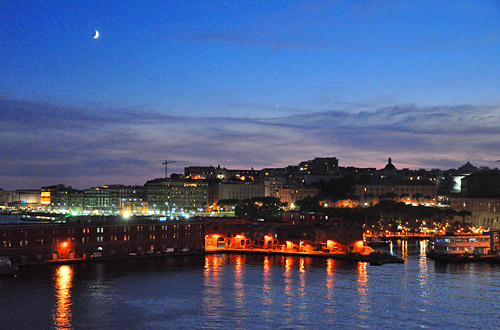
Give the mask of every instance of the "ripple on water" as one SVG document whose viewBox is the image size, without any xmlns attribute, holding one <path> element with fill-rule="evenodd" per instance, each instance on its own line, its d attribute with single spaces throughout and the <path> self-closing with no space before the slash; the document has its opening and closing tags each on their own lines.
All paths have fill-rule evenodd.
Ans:
<svg viewBox="0 0 500 330">
<path fill-rule="evenodd" d="M 472 264 L 438 264 L 421 257 L 418 247 L 408 244 L 407 262 L 403 265 L 391 264 L 378 267 L 345 261 L 275 256 L 216 256 L 160 259 L 131 263 L 105 263 L 98 265 L 74 265 L 62 272 L 50 267 L 11 279 L 0 278 L 0 316 L 9 328 L 57 328 L 57 324 L 79 329 L 119 329 L 126 328 L 149 329 L 299 329 L 323 328 L 352 329 L 358 328 L 455 329 L 460 327 L 490 329 L 499 328 L 500 267 L 496 265 Z M 58 312 L 62 323 L 47 324 L 50 315 Z"/>
</svg>

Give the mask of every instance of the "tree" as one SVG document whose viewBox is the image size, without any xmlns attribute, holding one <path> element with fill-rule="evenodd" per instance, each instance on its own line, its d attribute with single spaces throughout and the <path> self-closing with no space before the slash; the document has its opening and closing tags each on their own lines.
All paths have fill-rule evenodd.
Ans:
<svg viewBox="0 0 500 330">
<path fill-rule="evenodd" d="M 238 199 L 222 199 L 218 201 L 217 204 L 218 205 L 222 207 L 223 206 L 232 207 L 237 205 L 239 201 Z"/>
<path fill-rule="evenodd" d="M 394 200 L 394 199 L 399 196 L 395 193 L 393 192 L 389 192 L 380 196 L 382 200 L 383 199 Z"/>
<path fill-rule="evenodd" d="M 445 209 L 447 210 L 443 211 L 444 218 L 449 221 L 454 219 L 458 214 L 456 211 L 450 208 L 451 209 Z"/>
<path fill-rule="evenodd" d="M 322 208 L 320 205 L 318 197 L 307 197 L 303 199 L 298 201 L 297 200 L 297 205 L 301 211 L 310 212 L 317 212 L 321 210 Z"/>
<path fill-rule="evenodd" d="M 358 195 L 354 194 L 348 194 L 347 197 L 347 199 L 349 199 L 353 201 L 360 201 L 360 197 Z"/>
<path fill-rule="evenodd" d="M 283 208 L 284 204 L 278 198 L 272 197 L 266 197 L 262 198 L 254 198 L 240 201 L 236 204 L 235 209 L 235 216 L 242 217 L 252 219 L 270 218 L 277 217 L 281 217 L 283 212 Z"/>
<path fill-rule="evenodd" d="M 352 174 L 351 176 L 347 176 L 337 179 L 333 179 L 325 183 L 321 183 L 319 187 L 321 192 L 320 197 L 333 200 L 337 200 L 345 198 L 348 194 L 352 193 L 355 182 L 355 178 Z"/>
<path fill-rule="evenodd" d="M 462 219 L 462 223 L 465 224 L 466 222 L 466 217 L 470 217 L 472 214 L 471 212 L 464 210 L 462 210 L 458 212 L 458 217 L 459 215 Z"/>
<path fill-rule="evenodd" d="M 422 194 L 418 193 L 415 194 L 411 197 L 414 199 L 419 203 L 420 203 L 420 201 L 423 196 Z"/>
</svg>

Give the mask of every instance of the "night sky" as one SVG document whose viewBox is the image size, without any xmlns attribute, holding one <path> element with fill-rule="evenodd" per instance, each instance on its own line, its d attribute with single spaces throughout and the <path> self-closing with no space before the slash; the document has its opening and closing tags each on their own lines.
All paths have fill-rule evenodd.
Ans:
<svg viewBox="0 0 500 330">
<path fill-rule="evenodd" d="M 285 166 L 316 157 L 339 157 L 341 166 L 382 167 L 390 156 L 398 168 L 456 168 L 468 160 L 478 166 L 498 167 L 500 156 L 500 1 L 276 1 L 0 1 L 0 189 L 32 188 L 61 183 L 81 188 L 106 184 L 141 184 L 164 173 L 161 163 L 165 158 L 178 161 L 169 167 L 170 172 L 182 172 L 183 166 L 220 165 L 232 168 L 256 168 Z M 101 33 L 99 39 L 93 39 L 96 29 Z"/>
</svg>

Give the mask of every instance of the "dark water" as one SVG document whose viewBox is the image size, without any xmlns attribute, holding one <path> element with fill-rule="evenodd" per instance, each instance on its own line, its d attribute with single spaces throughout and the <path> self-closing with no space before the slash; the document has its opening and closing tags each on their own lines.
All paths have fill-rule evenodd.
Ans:
<svg viewBox="0 0 500 330">
<path fill-rule="evenodd" d="M 17 278 L 0 278 L 0 329 L 281 329 L 352 329 L 356 328 L 417 329 L 496 329 L 500 328 L 500 266 L 487 264 L 436 264 L 423 256 L 425 243 L 394 246 L 394 253 L 406 256 L 406 264 L 390 264 L 378 267 L 360 263 L 310 258 L 275 256 L 218 255 L 142 260 L 29 268 L 22 271 Z"/>
</svg>

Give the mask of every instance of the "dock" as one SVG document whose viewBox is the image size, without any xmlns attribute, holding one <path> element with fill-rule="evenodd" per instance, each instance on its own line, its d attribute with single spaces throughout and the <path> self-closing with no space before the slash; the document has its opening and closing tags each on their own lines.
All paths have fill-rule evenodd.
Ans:
<svg viewBox="0 0 500 330">
<path fill-rule="evenodd" d="M 298 252 L 282 251 L 262 249 L 218 249 L 204 252 L 207 254 L 243 254 L 266 255 L 275 255 L 294 256 L 307 257 L 344 260 L 358 262 L 367 262 L 371 265 L 377 266 L 389 263 L 405 263 L 403 258 L 382 252 L 376 252 L 368 254 L 361 254 L 355 253 L 351 254 L 347 253 L 330 253 L 318 252 L 314 253 L 308 252 Z"/>
</svg>

